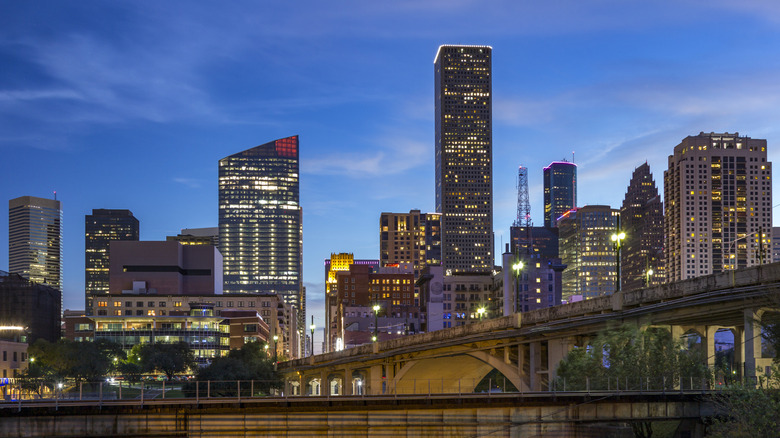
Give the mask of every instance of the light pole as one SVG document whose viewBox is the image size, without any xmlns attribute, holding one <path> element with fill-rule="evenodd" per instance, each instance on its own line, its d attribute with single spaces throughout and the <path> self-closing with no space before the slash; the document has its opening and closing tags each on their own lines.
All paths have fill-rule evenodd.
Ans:
<svg viewBox="0 0 780 438">
<path fill-rule="evenodd" d="M 274 335 L 273 338 L 272 338 L 274 342 L 273 347 L 273 361 L 275 365 L 277 361 L 277 347 L 278 335 Z"/>
<path fill-rule="evenodd" d="M 315 355 L 314 354 L 314 334 L 316 327 L 314 323 L 314 317 L 312 314 L 312 324 L 310 325 L 311 335 L 311 356 Z"/>
<path fill-rule="evenodd" d="M 376 304 L 371 308 L 374 310 L 375 316 L 375 322 L 374 333 L 372 337 L 372 342 L 377 342 L 378 338 L 378 313 L 380 309 L 380 305 Z"/>
<path fill-rule="evenodd" d="M 513 271 L 515 275 L 515 292 L 514 290 L 515 298 L 515 307 L 514 312 L 517 313 L 521 308 L 519 303 L 520 299 L 519 280 L 520 274 L 524 267 L 524 263 L 518 259 L 512 266 Z"/>
<path fill-rule="evenodd" d="M 477 309 L 477 312 L 479 320 L 481 321 L 486 311 L 485 307 L 484 306 Z"/>
<path fill-rule="evenodd" d="M 650 279 L 654 272 L 652 268 L 648 268 L 645 273 L 645 286 L 648 287 L 649 287 Z"/>
<path fill-rule="evenodd" d="M 611 239 L 614 242 L 616 251 L 616 291 L 619 292 L 621 291 L 621 270 L 620 257 L 622 241 L 624 240 L 626 236 L 624 232 L 618 230 L 612 234 Z"/>
</svg>

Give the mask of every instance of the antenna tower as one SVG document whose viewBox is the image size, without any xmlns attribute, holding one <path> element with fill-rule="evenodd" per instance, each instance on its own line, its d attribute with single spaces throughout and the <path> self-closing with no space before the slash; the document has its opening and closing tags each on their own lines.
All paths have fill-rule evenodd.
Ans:
<svg viewBox="0 0 780 438">
<path fill-rule="evenodd" d="M 530 211 L 530 206 L 528 190 L 528 183 L 527 168 L 521 165 L 518 167 L 517 189 L 518 193 L 517 210 L 517 217 L 513 225 L 516 227 L 528 227 L 532 226 Z"/>
</svg>

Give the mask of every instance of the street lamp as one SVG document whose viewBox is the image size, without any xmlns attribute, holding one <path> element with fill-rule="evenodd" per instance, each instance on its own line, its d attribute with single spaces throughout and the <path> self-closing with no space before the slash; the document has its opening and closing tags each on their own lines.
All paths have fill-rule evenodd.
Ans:
<svg viewBox="0 0 780 438">
<path fill-rule="evenodd" d="M 315 355 L 314 354 L 314 334 L 316 327 L 314 323 L 314 318 L 312 314 L 312 324 L 310 325 L 311 335 L 311 356 Z"/>
<path fill-rule="evenodd" d="M 646 278 L 645 285 L 647 287 L 649 287 L 650 279 L 654 272 L 652 268 L 648 268 L 645 273 Z"/>
<path fill-rule="evenodd" d="M 277 347 L 278 335 L 274 335 L 272 339 L 273 339 L 274 342 L 273 347 L 273 360 L 275 364 L 277 361 Z"/>
<path fill-rule="evenodd" d="M 486 311 L 485 307 L 484 306 L 477 309 L 477 311 L 478 317 L 481 322 L 482 318 Z"/>
<path fill-rule="evenodd" d="M 372 308 L 374 310 L 375 316 L 375 322 L 374 333 L 372 337 L 372 342 L 376 342 L 378 338 L 378 313 L 380 309 L 381 308 L 379 304 L 375 304 Z"/>
<path fill-rule="evenodd" d="M 616 291 L 619 292 L 621 291 L 621 286 L 620 257 L 622 241 L 625 239 L 626 235 L 624 232 L 618 230 L 617 232 L 612 234 L 611 239 L 614 242 L 616 250 Z"/>
<path fill-rule="evenodd" d="M 513 269 L 515 275 L 514 300 L 515 307 L 512 311 L 516 312 L 520 311 L 521 307 L 519 303 L 520 299 L 520 291 L 519 278 L 524 267 L 523 261 L 518 259 L 512 266 L 512 271 Z M 509 299 L 506 296 L 505 299 Z"/>
</svg>

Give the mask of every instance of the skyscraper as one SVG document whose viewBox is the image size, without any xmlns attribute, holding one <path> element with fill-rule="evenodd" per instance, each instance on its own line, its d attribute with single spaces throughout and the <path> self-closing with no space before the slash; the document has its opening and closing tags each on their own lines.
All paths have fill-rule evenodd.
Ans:
<svg viewBox="0 0 780 438">
<path fill-rule="evenodd" d="M 553 162 L 543 170 L 544 190 L 544 227 L 556 227 L 556 219 L 577 206 L 577 166 L 573 163 L 564 160 Z"/>
<path fill-rule="evenodd" d="M 23 196 L 9 201 L 9 271 L 20 275 L 36 283 L 45 284 L 62 291 L 62 213 L 60 201 L 29 196 Z"/>
<path fill-rule="evenodd" d="M 664 230 L 663 205 L 648 164 L 644 163 L 634 170 L 623 202 L 620 215 L 621 221 L 621 229 L 625 232 L 626 236 L 621 249 L 621 270 L 622 290 L 631 290 L 643 287 L 661 284 L 665 283 L 665 273 L 663 261 L 663 246 Z"/>
<path fill-rule="evenodd" d="M 116 240 L 139 241 L 139 222 L 129 210 L 93 209 L 92 214 L 85 216 L 85 310 L 87 315 L 92 315 L 92 301 L 95 296 L 103 295 L 109 293 L 109 266 L 110 242 Z"/>
<path fill-rule="evenodd" d="M 767 140 L 740 137 L 738 133 L 701 133 L 696 136 L 688 136 L 674 148 L 674 154 L 668 157 L 668 170 L 664 173 L 665 215 L 665 228 L 666 240 L 664 249 L 667 281 L 671 282 L 769 262 L 771 258 L 772 198 L 771 163 L 767 161 Z"/>
<path fill-rule="evenodd" d="M 615 252 L 615 245 L 610 236 L 615 233 L 619 211 L 605 205 L 591 205 L 573 209 L 559 218 L 559 250 L 562 263 L 566 265 L 563 275 L 563 300 L 571 301 L 573 295 L 581 295 L 584 300 L 610 294 L 616 291 L 617 262 Z"/>
<path fill-rule="evenodd" d="M 304 327 L 305 311 L 305 298 L 302 285 L 302 212 L 299 202 L 299 148 L 298 135 L 266 143 L 219 160 L 219 244 L 224 262 L 224 289 L 226 293 L 277 293 L 298 310 L 299 327 Z"/>
<path fill-rule="evenodd" d="M 408 213 L 391 213 L 383 212 L 380 216 L 380 260 L 383 267 L 395 264 L 408 264 L 414 271 L 415 280 L 419 278 L 422 269 L 429 264 L 441 264 L 441 215 L 437 213 L 422 213 L 418 210 L 412 210 Z"/>
<path fill-rule="evenodd" d="M 492 48 L 488 46 L 460 46 L 444 45 L 439 47 L 435 60 L 436 184 L 436 211 L 442 214 L 442 263 L 447 275 L 459 273 L 482 273 L 491 271 L 493 267 L 492 136 Z"/>
</svg>

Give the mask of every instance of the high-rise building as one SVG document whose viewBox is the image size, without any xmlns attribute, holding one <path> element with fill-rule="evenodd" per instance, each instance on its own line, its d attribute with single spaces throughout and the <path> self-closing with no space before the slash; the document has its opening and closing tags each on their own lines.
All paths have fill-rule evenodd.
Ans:
<svg viewBox="0 0 780 438">
<path fill-rule="evenodd" d="M 441 215 L 437 213 L 422 213 L 418 210 L 412 210 L 408 213 L 380 213 L 380 260 L 383 267 L 390 265 L 407 264 L 413 269 L 416 281 L 424 267 L 428 265 L 441 263 Z"/>
<path fill-rule="evenodd" d="M 436 188 L 436 212 L 441 213 L 442 229 L 442 262 L 446 275 L 461 273 L 489 273 L 493 268 L 492 133 L 492 48 L 488 46 L 464 46 L 444 45 L 439 47 L 435 60 Z"/>
<path fill-rule="evenodd" d="M 615 243 L 610 239 L 616 230 L 619 211 L 603 204 L 572 209 L 558 219 L 559 237 L 559 250 L 562 263 L 566 265 L 562 278 L 563 288 L 562 299 L 568 302 L 578 298 L 588 299 L 611 294 L 616 291 L 617 264 Z"/>
<path fill-rule="evenodd" d="M 544 260 L 555 259 L 559 257 L 559 240 L 558 235 L 560 231 L 556 228 L 528 226 L 512 226 L 510 229 L 511 253 L 521 256 L 532 256 Z"/>
<path fill-rule="evenodd" d="M 553 162 L 548 166 L 543 169 L 544 193 L 544 227 L 556 227 L 556 220 L 561 216 L 577 206 L 577 167 L 574 163 L 563 160 Z"/>
<path fill-rule="evenodd" d="M 634 170 L 622 206 L 620 216 L 620 228 L 626 235 L 621 248 L 621 290 L 631 290 L 665 283 L 665 273 L 663 259 L 664 220 L 663 215 L 663 205 L 648 164 L 644 163 Z"/>
<path fill-rule="evenodd" d="M 9 271 L 20 275 L 33 282 L 47 285 L 62 291 L 62 213 L 60 201 L 29 196 L 23 196 L 9 201 Z"/>
<path fill-rule="evenodd" d="M 667 282 L 671 282 L 769 262 L 771 258 L 772 198 L 772 174 L 771 163 L 767 161 L 767 141 L 726 133 L 702 133 L 698 135 L 685 137 L 668 158 L 668 170 L 664 173 L 665 223 L 666 239 L 664 249 Z"/>
<path fill-rule="evenodd" d="M 166 236 L 166 241 L 176 241 L 184 245 L 211 245 L 219 248 L 219 227 L 210 227 L 208 228 L 200 228 L 182 229 L 180 234 L 176 236 Z"/>
<path fill-rule="evenodd" d="M 109 270 L 110 242 L 115 240 L 132 241 L 139 241 L 139 222 L 129 210 L 101 209 L 93 209 L 92 214 L 85 216 L 85 314 L 91 316 L 93 297 L 107 294 L 109 290 Z"/>
<path fill-rule="evenodd" d="M 298 327 L 305 327 L 305 300 L 302 283 L 302 211 L 299 201 L 299 145 L 298 136 L 292 136 L 260 145 L 219 160 L 219 248 L 224 258 L 224 291 L 230 293 L 254 293 L 267 292 L 279 294 L 298 311 Z"/>
</svg>

